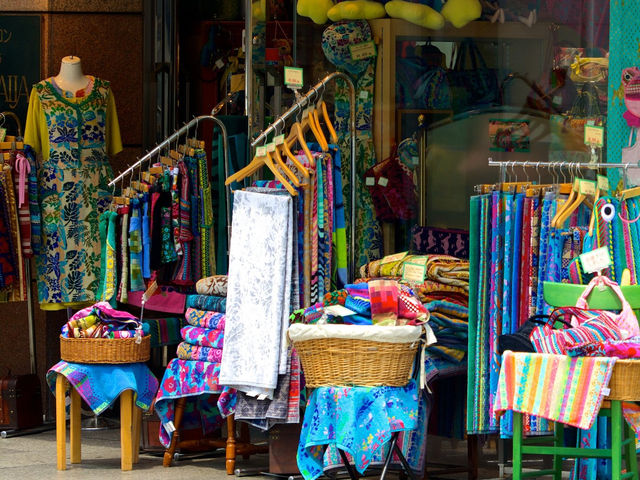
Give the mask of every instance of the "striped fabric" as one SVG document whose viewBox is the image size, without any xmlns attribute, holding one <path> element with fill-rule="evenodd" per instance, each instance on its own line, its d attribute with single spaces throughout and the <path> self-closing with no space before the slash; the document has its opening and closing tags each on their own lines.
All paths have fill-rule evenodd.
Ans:
<svg viewBox="0 0 640 480">
<path fill-rule="evenodd" d="M 506 351 L 503 356 L 496 399 L 493 406 L 494 414 L 499 417 L 508 410 L 531 414 L 586 430 L 592 426 L 605 396 L 616 358 L 592 357 L 572 358 L 562 355 L 541 354 Z"/>
</svg>

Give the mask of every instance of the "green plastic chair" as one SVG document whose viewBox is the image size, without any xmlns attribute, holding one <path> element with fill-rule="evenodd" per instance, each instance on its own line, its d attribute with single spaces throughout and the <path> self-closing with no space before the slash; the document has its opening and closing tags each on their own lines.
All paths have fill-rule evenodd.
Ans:
<svg viewBox="0 0 640 480">
<path fill-rule="evenodd" d="M 513 411 L 513 479 L 553 475 L 554 480 L 560 480 L 562 476 L 562 458 L 609 458 L 612 464 L 612 480 L 630 479 L 638 480 L 638 466 L 636 454 L 635 433 L 623 418 L 621 400 L 609 399 L 610 407 L 603 406 L 598 413 L 599 417 L 605 416 L 611 418 L 611 448 L 592 448 L 564 447 L 564 426 L 556 423 L 553 436 L 523 438 L 523 414 Z M 543 294 L 546 302 L 553 307 L 574 306 L 584 290 L 585 286 L 550 282 L 545 282 Z M 589 307 L 596 309 L 619 310 L 621 305 L 615 293 L 608 288 L 600 290 L 596 287 L 588 298 Z M 522 454 L 553 455 L 553 468 L 522 473 Z M 640 309 L 640 285 L 622 287 L 623 294 L 634 310 Z M 622 460 L 624 456 L 627 473 L 622 472 Z"/>
</svg>

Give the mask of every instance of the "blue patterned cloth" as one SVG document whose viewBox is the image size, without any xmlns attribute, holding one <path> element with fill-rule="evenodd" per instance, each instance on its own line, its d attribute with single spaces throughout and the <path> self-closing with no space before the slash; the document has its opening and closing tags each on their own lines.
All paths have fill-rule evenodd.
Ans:
<svg viewBox="0 0 640 480">
<path fill-rule="evenodd" d="M 415 380 L 403 387 L 320 387 L 314 390 L 309 398 L 303 422 L 297 456 L 298 467 L 305 480 L 314 480 L 323 474 L 323 457 L 327 445 L 334 445 L 350 454 L 358 471 L 362 474 L 370 464 L 375 452 L 390 440 L 393 432 L 414 430 L 418 423 L 418 401 L 419 393 Z"/>
<path fill-rule="evenodd" d="M 186 301 L 186 308 L 193 308 L 201 310 L 212 311 L 220 313 L 226 313 L 226 297 L 203 295 L 192 294 L 187 296 Z"/>
<path fill-rule="evenodd" d="M 57 374 L 62 374 L 82 397 L 95 414 L 100 414 L 113 403 L 123 391 L 131 389 L 137 394 L 136 405 L 144 410 L 148 410 L 159 386 L 157 380 L 145 363 L 115 364 L 83 364 L 60 361 L 47 372 L 46 379 L 50 389 L 55 395 Z"/>
</svg>

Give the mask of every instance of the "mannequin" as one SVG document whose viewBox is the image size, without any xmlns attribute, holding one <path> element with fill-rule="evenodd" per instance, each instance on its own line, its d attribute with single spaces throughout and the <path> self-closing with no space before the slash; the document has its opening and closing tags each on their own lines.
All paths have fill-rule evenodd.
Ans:
<svg viewBox="0 0 640 480">
<path fill-rule="evenodd" d="M 55 83 L 62 89 L 67 91 L 74 92 L 85 88 L 89 83 L 89 78 L 83 75 L 81 61 L 79 57 L 71 55 L 63 58 L 61 62 L 61 67 L 58 75 L 54 79 Z"/>
<path fill-rule="evenodd" d="M 107 182 L 114 176 L 108 158 L 123 150 L 113 93 L 109 81 L 83 73 L 80 58 L 72 55 L 62 59 L 59 74 L 36 83 L 32 89 L 25 128 L 24 140 L 41 158 L 38 168 L 38 199 L 42 214 L 41 219 L 40 251 L 36 258 L 39 303 L 42 310 L 57 310 L 69 307 L 77 310 L 93 304 L 99 297 L 101 261 L 100 217 L 109 209 L 112 191 Z"/>
</svg>

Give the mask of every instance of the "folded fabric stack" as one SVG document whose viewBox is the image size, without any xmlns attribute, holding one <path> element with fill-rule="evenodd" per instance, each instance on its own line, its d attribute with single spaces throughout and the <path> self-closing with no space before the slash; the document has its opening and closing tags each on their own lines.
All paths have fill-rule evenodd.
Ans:
<svg viewBox="0 0 640 480">
<path fill-rule="evenodd" d="M 177 358 L 172 360 L 167 367 L 156 397 L 155 410 L 161 420 L 160 441 L 167 447 L 172 436 L 174 411 L 173 403 L 177 398 L 188 397 L 180 428 L 201 428 L 206 435 L 221 426 L 223 417 L 234 412 L 236 401 L 236 390 L 221 386 L 218 381 L 223 350 L 226 310 L 227 276 L 218 275 L 199 280 L 196 285 L 197 294 L 187 295 L 185 319 L 187 324 L 179 331 L 183 341 L 177 347 Z"/>
<path fill-rule="evenodd" d="M 435 300 L 424 305 L 430 313 L 430 320 L 429 324 L 436 335 L 437 343 L 427 348 L 426 369 L 428 380 L 438 374 L 442 375 L 451 371 L 455 371 L 461 368 L 466 369 L 466 358 L 468 347 L 468 308 L 459 304 L 442 300 Z"/>
<path fill-rule="evenodd" d="M 227 283 L 227 275 L 216 275 L 199 280 L 196 284 L 196 295 L 188 295 L 187 300 L 187 309 L 185 318 L 188 325 L 180 329 L 183 341 L 177 347 L 177 357 L 182 360 L 192 360 L 217 363 L 221 362 L 224 339 Z"/>
<path fill-rule="evenodd" d="M 424 280 L 420 282 L 414 282 L 410 285 L 420 300 L 424 303 L 439 300 L 444 300 L 468 306 L 469 276 L 469 262 L 452 256 L 444 255 L 411 255 L 405 252 L 399 254 L 391 255 L 379 260 L 373 261 L 360 268 L 361 282 L 367 282 L 375 278 L 393 279 L 402 281 L 403 272 L 406 265 L 424 265 Z"/>
<path fill-rule="evenodd" d="M 402 325 L 416 325 L 426 322 L 429 318 L 429 312 L 418 299 L 411 288 L 406 285 L 401 285 L 397 281 L 380 279 L 368 282 L 346 285 L 344 289 L 330 292 L 325 295 L 323 301 L 306 308 L 294 311 L 290 318 L 290 323 L 339 323 L 361 325 L 379 325 L 383 326 Z M 343 309 L 334 309 L 333 306 L 345 307 Z"/>
<path fill-rule="evenodd" d="M 430 314 L 429 324 L 435 333 L 438 343 L 427 348 L 425 364 L 428 380 L 438 375 L 451 374 L 466 370 L 468 326 L 469 272 L 469 262 L 449 255 L 411 255 L 406 252 L 395 254 L 369 263 L 360 268 L 360 273 L 363 278 L 357 281 L 371 284 L 373 278 L 380 277 L 386 280 L 395 280 L 404 285 L 409 286 Z M 414 281 L 408 281 L 405 269 L 409 264 L 416 271 L 421 272 L 421 276 L 410 278 Z"/>
</svg>

